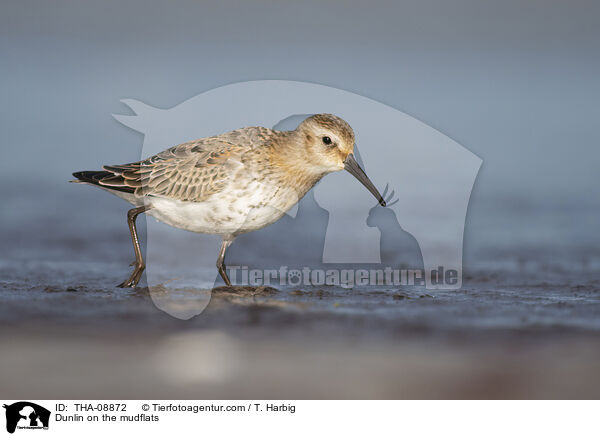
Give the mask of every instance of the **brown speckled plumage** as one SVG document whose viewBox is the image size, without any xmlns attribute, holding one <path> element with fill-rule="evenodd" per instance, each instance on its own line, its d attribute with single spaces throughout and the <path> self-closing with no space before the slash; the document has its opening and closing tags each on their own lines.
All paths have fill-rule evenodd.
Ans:
<svg viewBox="0 0 600 436">
<path fill-rule="evenodd" d="M 360 178 L 364 175 L 352 157 L 355 137 L 352 128 L 341 118 L 328 114 L 318 114 L 307 118 L 294 131 L 278 131 L 262 127 L 247 127 L 219 135 L 182 143 L 139 162 L 119 165 L 105 165 L 103 171 L 83 171 L 74 174 L 78 182 L 90 183 L 108 189 L 136 206 L 130 213 L 129 223 L 136 252 L 136 269 L 124 286 L 134 286 L 142 275 L 143 263 L 135 229 L 135 217 L 140 213 L 145 212 L 170 225 L 194 232 L 221 234 L 224 242 L 219 257 L 218 268 L 226 283 L 229 283 L 223 264 L 225 250 L 236 235 L 261 228 L 277 220 L 296 203 L 326 174 L 348 168 L 349 160 L 354 162 L 351 173 Z M 373 192 L 378 195 L 376 188 L 367 186 Z"/>
</svg>

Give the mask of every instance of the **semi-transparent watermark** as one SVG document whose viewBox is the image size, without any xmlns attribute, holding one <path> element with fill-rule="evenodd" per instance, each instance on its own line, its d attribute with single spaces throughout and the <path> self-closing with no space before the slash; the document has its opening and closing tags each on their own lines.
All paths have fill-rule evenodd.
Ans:
<svg viewBox="0 0 600 436">
<path fill-rule="evenodd" d="M 305 266 L 301 268 L 289 268 L 283 265 L 277 269 L 252 269 L 245 266 L 228 266 L 227 271 L 233 285 L 249 286 L 338 286 L 346 288 L 370 286 L 374 287 L 383 286 L 425 286 L 427 275 L 435 285 L 453 287 L 458 283 L 458 271 L 451 269 L 446 271 L 442 265 L 426 274 L 424 269 L 400 269 L 389 267 L 370 269 L 324 269 Z"/>
<path fill-rule="evenodd" d="M 177 144 L 249 126 L 258 126 L 292 131 L 308 115 L 329 112 L 343 118 L 353 128 L 356 140 L 354 153 L 360 165 L 387 200 L 388 207 L 382 208 L 364 187 L 344 171 L 327 175 L 289 210 L 281 211 L 283 218 L 261 230 L 237 235 L 227 252 L 225 261 L 233 284 L 292 286 L 422 286 L 428 289 L 459 289 L 462 284 L 462 260 L 464 227 L 471 192 L 482 160 L 447 136 L 401 111 L 368 98 L 336 88 L 309 83 L 278 80 L 266 80 L 232 84 L 205 92 L 169 109 L 159 109 L 131 98 L 122 101 L 133 110 L 134 115 L 114 115 L 121 123 L 144 134 L 142 158 L 146 158 Z M 221 236 L 191 233 L 170 227 L 150 217 L 147 221 L 146 278 L 153 300 L 159 308 L 176 317 L 187 319 L 202 312 L 210 300 L 210 289 L 223 283 L 216 271 L 215 263 L 221 244 Z M 266 183 L 257 172 L 254 176 L 258 184 Z M 244 165 L 238 160 L 231 165 Z"/>
</svg>

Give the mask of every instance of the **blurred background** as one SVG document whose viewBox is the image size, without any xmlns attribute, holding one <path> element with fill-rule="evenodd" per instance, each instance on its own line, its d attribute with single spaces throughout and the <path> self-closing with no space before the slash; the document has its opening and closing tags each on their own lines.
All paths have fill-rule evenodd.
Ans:
<svg viewBox="0 0 600 436">
<path fill-rule="evenodd" d="M 596 1 L 497 1 L 305 2 L 289 5 L 271 1 L 4 1 L 0 7 L 0 126 L 3 157 L 0 161 L 0 347 L 0 397 L 62 398 L 179 397 L 388 398 L 597 398 L 600 391 L 600 281 L 600 186 L 597 167 L 600 160 L 597 101 L 600 96 L 600 7 Z M 115 121 L 110 114 L 130 112 L 119 100 L 130 97 L 160 108 L 169 108 L 204 91 L 230 83 L 261 79 L 284 79 L 319 83 L 364 95 L 409 114 L 444 133 L 484 160 L 471 197 L 465 230 L 463 290 L 432 295 L 390 288 L 377 295 L 332 289 L 307 289 L 273 294 L 268 290 L 217 293 L 204 315 L 187 322 L 172 319 L 154 308 L 143 289 L 116 291 L 112 286 L 125 278 L 132 253 L 124 216 L 129 205 L 100 191 L 67 184 L 71 171 L 139 160 L 143 137 Z"/>
</svg>

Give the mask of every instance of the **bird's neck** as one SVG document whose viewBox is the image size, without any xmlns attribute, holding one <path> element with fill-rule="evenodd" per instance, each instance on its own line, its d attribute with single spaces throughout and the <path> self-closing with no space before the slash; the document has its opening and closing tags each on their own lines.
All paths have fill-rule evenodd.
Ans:
<svg viewBox="0 0 600 436">
<path fill-rule="evenodd" d="M 280 136 L 277 141 L 273 142 L 270 152 L 270 159 L 275 176 L 283 183 L 295 185 L 302 196 L 318 182 L 326 173 L 307 164 L 310 160 L 303 139 L 297 130 L 296 131 L 280 132 Z"/>
</svg>

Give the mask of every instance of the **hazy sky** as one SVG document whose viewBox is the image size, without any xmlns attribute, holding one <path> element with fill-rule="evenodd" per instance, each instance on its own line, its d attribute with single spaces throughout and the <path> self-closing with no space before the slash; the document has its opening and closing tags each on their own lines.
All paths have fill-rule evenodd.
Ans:
<svg viewBox="0 0 600 436">
<path fill-rule="evenodd" d="M 110 114 L 129 112 L 118 100 L 130 97 L 158 107 L 171 107 L 203 91 L 229 83 L 257 79 L 289 79 L 329 85 L 367 96 L 403 111 L 442 131 L 484 160 L 471 203 L 510 198 L 513 205 L 540 209 L 569 207 L 576 218 L 578 211 L 600 211 L 598 104 L 600 90 L 600 4 L 595 1 L 446 1 L 372 2 L 312 1 L 289 4 L 272 1 L 55 1 L 3 0 L 0 6 L 0 125 L 3 154 L 0 177 L 5 185 L 14 183 L 18 174 L 57 183 L 67 179 L 72 170 L 98 168 L 101 164 L 138 160 L 142 142 L 141 136 L 116 122 Z M 590 230 L 599 226 L 588 219 Z M 577 225 L 575 218 L 564 225 Z"/>
</svg>

